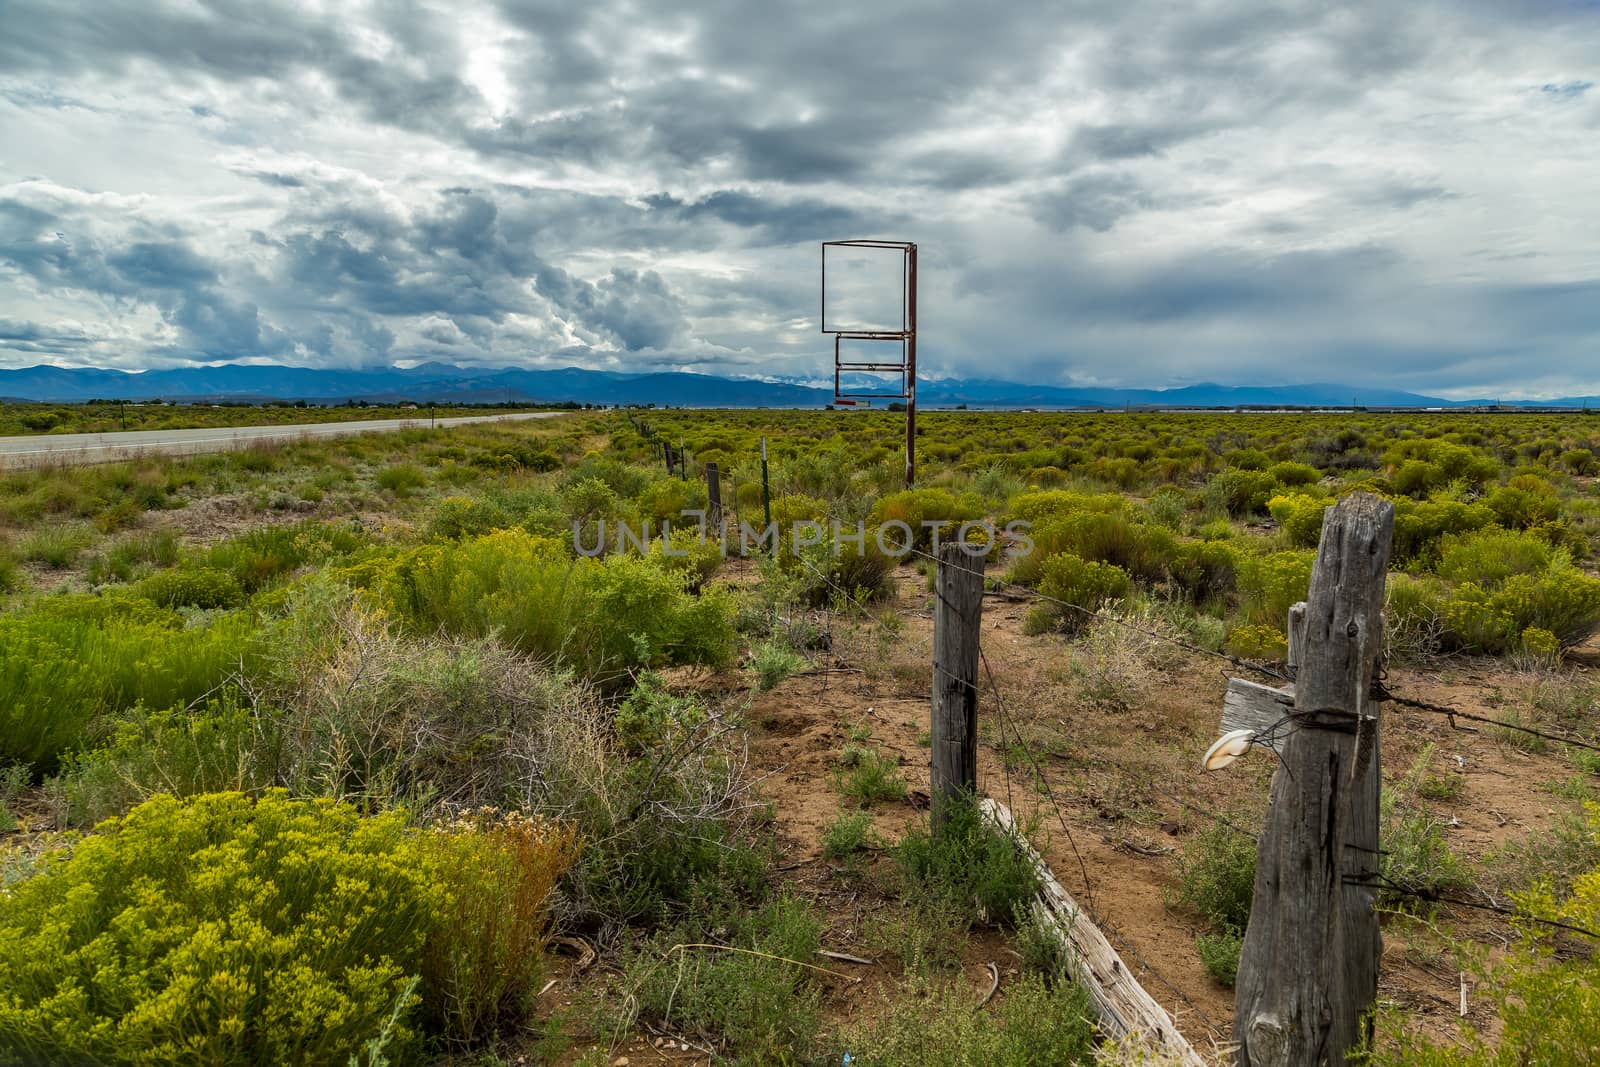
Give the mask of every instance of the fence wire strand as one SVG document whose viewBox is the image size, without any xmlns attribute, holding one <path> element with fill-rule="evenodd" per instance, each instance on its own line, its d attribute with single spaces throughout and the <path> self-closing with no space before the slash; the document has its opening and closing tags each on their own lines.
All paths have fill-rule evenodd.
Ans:
<svg viewBox="0 0 1600 1067">
<path fill-rule="evenodd" d="M 1193 654 L 1225 662 L 1243 671 L 1291 685 L 1293 677 L 1263 663 L 1205 647 L 1101 611 L 1094 610 L 1005 579 L 985 578 L 985 592 L 1002 590 L 1162 642 Z M 1600 753 L 1600 745 L 1401 694 L 1388 687 L 1382 666 L 1374 676 L 1371 694 L 1375 699 L 1446 718 L 1455 730 L 1457 718 Z M 1423 901 L 1480 910 L 1600 940 L 1599 932 L 1499 904 L 1468 900 L 1399 883 L 1379 874 L 1359 884 L 1377 885 L 1391 893 Z M 1000 714 L 1003 740 L 1005 726 L 1009 723 L 1061 823 L 1079 865 L 1090 905 L 1093 901 L 1093 886 L 1088 876 L 1087 867 L 1066 824 L 1064 811 L 1051 790 L 1037 761 L 1006 708 L 988 661 L 980 646 L 980 658 Z M 1144 781 L 1146 787 L 1194 814 L 1255 841 L 1257 836 L 1216 812 L 1207 811 L 1153 783 Z M 845 589 L 798 551 L 793 557 L 859 611 L 866 606 L 856 593 Z M 1174 985 L 1128 947 L 1139 964 L 1185 1002 L 1208 1027 L 1218 1028 Z M 940 563 L 938 556 L 908 543 L 900 549 L 937 567 Z M 1126 775 L 1137 777 L 1131 769 L 1098 752 L 1094 758 Z M 840 529 L 847 525 L 823 506 L 822 515 Z M 936 670 L 961 684 L 977 686 L 935 666 Z M 792 486 L 772 495 L 794 495 Z M 954 610 L 935 588 L 933 596 Z M 1005 769 L 1008 793 L 1010 789 L 1009 768 Z"/>
</svg>

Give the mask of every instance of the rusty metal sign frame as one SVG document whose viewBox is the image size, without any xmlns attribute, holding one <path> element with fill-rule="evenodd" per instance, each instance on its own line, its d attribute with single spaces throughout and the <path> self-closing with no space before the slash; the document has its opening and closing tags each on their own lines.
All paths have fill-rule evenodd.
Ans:
<svg viewBox="0 0 1600 1067">
<path fill-rule="evenodd" d="M 912 486 L 915 474 L 915 420 L 917 321 L 917 244 L 910 242 L 869 239 L 854 239 L 821 242 L 820 331 L 834 337 L 834 404 L 841 406 L 869 406 L 872 400 L 904 400 L 906 407 L 906 486 Z M 865 329 L 829 329 L 827 315 L 827 258 L 829 248 L 854 248 L 901 252 L 902 258 L 901 318 L 899 330 Z M 897 393 L 845 391 L 841 375 L 851 371 L 884 374 L 896 373 L 901 377 Z M 899 342 L 901 358 L 897 361 L 848 359 L 843 342 L 852 341 Z"/>
</svg>

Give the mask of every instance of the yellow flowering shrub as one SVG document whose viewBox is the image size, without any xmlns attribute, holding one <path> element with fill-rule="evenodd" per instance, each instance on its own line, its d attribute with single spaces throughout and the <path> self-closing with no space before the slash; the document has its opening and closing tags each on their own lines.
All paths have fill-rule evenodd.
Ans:
<svg viewBox="0 0 1600 1067">
<path fill-rule="evenodd" d="M 1268 503 L 1268 511 L 1284 530 L 1291 543 L 1298 547 L 1314 547 L 1319 543 L 1325 508 L 1331 503 L 1325 499 L 1300 493 L 1273 496 Z"/>
<path fill-rule="evenodd" d="M 278 791 L 255 801 L 239 793 L 208 794 L 183 802 L 161 795 L 100 826 L 65 858 L 6 890 L 0 922 L 0 1059 L 152 1064 L 339 1063 L 380 1030 L 399 1003 L 403 1015 L 418 999 L 410 990 L 440 897 L 407 849 L 400 815 L 362 819 L 350 808 L 323 801 L 295 801 Z M 390 1031 L 396 1050 L 415 1039 L 403 1020 Z"/>
<path fill-rule="evenodd" d="M 1530 626 L 1524 629 L 1521 635 L 1521 650 L 1527 655 L 1542 662 L 1553 664 L 1560 658 L 1561 648 L 1560 641 L 1556 634 L 1547 629 Z"/>
<path fill-rule="evenodd" d="M 330 800 L 295 800 L 276 789 L 255 800 L 240 793 L 211 793 L 184 800 L 158 795 L 44 863 L 40 871 L 0 890 L 0 1062 L 88 1062 L 114 1064 L 345 1064 L 358 1054 L 403 1058 L 426 1032 L 460 1043 L 472 1042 L 527 1007 L 539 974 L 551 889 L 578 855 L 573 830 L 541 820 L 481 813 L 452 826 L 426 831 L 409 830 L 398 812 L 370 817 Z"/>
<path fill-rule="evenodd" d="M 1315 556 L 1313 550 L 1279 552 L 1245 558 L 1240 561 L 1237 577 L 1237 588 L 1245 617 L 1252 624 L 1273 626 L 1282 631 L 1287 629 L 1289 607 L 1307 597 Z"/>
<path fill-rule="evenodd" d="M 1600 625 L 1600 580 L 1587 576 L 1568 563 L 1559 561 L 1543 574 L 1517 574 L 1491 592 L 1470 581 L 1457 586 L 1444 606 L 1443 615 L 1450 641 L 1455 647 L 1487 654 L 1499 654 L 1518 647 L 1520 637 L 1529 627 L 1551 633 L 1562 647 L 1578 643 Z"/>
<path fill-rule="evenodd" d="M 1288 645 L 1286 635 L 1275 627 L 1264 625 L 1250 625 L 1235 628 L 1228 633 L 1225 650 L 1232 655 L 1251 660 L 1282 662 L 1287 659 Z"/>
</svg>

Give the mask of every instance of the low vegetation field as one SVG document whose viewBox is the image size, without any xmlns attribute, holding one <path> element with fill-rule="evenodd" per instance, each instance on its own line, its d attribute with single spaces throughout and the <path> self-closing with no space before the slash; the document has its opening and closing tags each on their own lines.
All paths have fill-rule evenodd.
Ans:
<svg viewBox="0 0 1600 1067">
<path fill-rule="evenodd" d="M 889 413 L 604 411 L 526 422 L 297 442 L 211 456 L 0 473 L 0 1062 L 73 1063 L 1042 1065 L 1152 1062 L 1098 1032 L 1072 963 L 1024 908 L 1038 884 L 1013 844 L 965 806 L 934 833 L 927 815 L 932 588 L 926 556 L 897 552 L 903 529 L 930 548 L 929 522 L 1026 532 L 988 540 L 978 789 L 1010 806 L 1043 856 L 1197 1048 L 1222 1062 L 1272 758 L 1258 754 L 1213 775 L 1197 766 L 1217 732 L 1228 657 L 1281 666 L 1288 607 L 1305 595 L 1325 505 L 1356 489 L 1390 498 L 1397 514 L 1383 641 L 1389 687 L 1539 735 L 1387 705 L 1383 720 L 1384 955 L 1371 1064 L 1589 1064 L 1600 1027 L 1600 763 L 1597 712 L 1600 421 L 1585 415 L 926 414 L 920 423 L 917 488 L 903 488 L 902 422 Z M 704 470 L 715 463 L 728 525 L 721 542 L 682 534 L 709 502 Z M 768 512 L 784 533 L 772 548 L 740 552 L 737 526 L 764 526 Z M 787 537 L 794 522 L 829 531 L 812 545 Z M 683 443 L 688 469 L 669 469 L 661 445 Z"/>
<path fill-rule="evenodd" d="M 58 404 L 27 402 L 0 402 L 0 437 L 29 435 L 277 425 L 394 419 L 444 418 L 536 409 L 525 405 L 437 405 L 409 403 L 354 403 L 331 406 L 298 402 L 240 403 L 134 402 L 97 401 L 83 404 Z"/>
</svg>

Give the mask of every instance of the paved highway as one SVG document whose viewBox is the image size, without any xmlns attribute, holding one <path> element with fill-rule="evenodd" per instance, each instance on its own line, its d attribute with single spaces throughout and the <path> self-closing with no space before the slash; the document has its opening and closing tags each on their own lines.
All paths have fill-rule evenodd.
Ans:
<svg viewBox="0 0 1600 1067">
<path fill-rule="evenodd" d="M 0 438 L 0 468 L 109 462 L 150 454 L 174 455 L 229 451 L 265 442 L 277 442 L 429 427 L 430 421 L 426 416 L 419 418 L 336 422 L 313 424 L 205 428 L 74 434 L 49 434 Z M 433 419 L 433 426 L 442 427 L 475 423 L 550 418 L 563 412 L 537 412 Z"/>
</svg>

